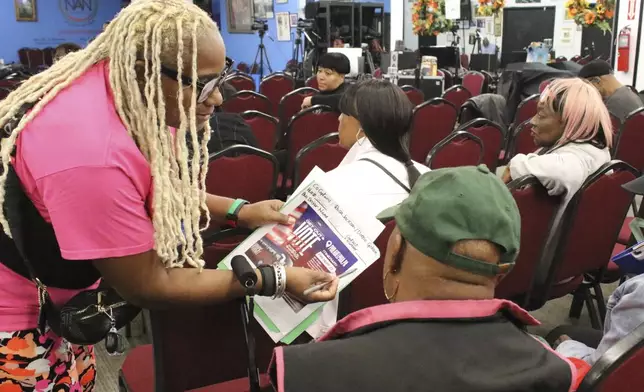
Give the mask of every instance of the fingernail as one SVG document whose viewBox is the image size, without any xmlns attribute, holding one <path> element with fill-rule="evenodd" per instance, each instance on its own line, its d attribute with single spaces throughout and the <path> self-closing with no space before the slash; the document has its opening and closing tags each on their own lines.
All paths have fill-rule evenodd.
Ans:
<svg viewBox="0 0 644 392">
<path fill-rule="evenodd" d="M 296 220 L 294 217 L 289 217 L 288 219 L 288 223 L 292 225 L 293 224 L 297 221 Z"/>
</svg>

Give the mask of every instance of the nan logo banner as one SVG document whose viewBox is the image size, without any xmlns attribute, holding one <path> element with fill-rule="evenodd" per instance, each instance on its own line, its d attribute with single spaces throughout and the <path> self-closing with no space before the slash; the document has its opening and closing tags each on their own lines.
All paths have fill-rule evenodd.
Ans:
<svg viewBox="0 0 644 392">
<path fill-rule="evenodd" d="M 62 14 L 68 23 L 81 26 L 92 24 L 98 12 L 99 4 L 99 0 L 59 0 L 59 8 Z"/>
</svg>

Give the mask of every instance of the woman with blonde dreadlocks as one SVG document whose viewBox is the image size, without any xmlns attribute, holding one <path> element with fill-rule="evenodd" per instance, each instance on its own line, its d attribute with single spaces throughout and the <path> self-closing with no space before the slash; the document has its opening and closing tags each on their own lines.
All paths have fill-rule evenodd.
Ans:
<svg viewBox="0 0 644 392">
<path fill-rule="evenodd" d="M 215 220 L 252 227 L 274 222 L 289 223 L 287 217 L 278 212 L 282 202 L 268 201 L 252 204 L 204 193 L 210 116 L 222 99 L 218 87 L 232 61 L 226 59 L 223 41 L 214 22 L 197 7 L 182 0 L 140 0 L 125 8 L 87 48 L 67 55 L 49 69 L 29 79 L 0 103 L 0 128 L 5 130 L 0 151 L 3 169 L 0 179 L 0 204 L 13 207 L 15 189 L 8 184 L 15 178 L 26 203 L 21 232 L 25 258 L 35 267 L 53 302 L 59 307 L 76 294 L 95 287 L 100 276 L 128 302 L 144 307 L 205 305 L 241 297 L 244 293 L 231 271 L 203 270 L 201 232 L 210 216 Z M 47 328 L 39 329 L 38 289 L 25 270 L 11 210 L 0 210 L 3 231 L 0 241 L 0 391 L 92 390 L 95 374 L 92 347 L 73 345 Z M 325 273 L 306 269 L 269 267 L 257 270 L 259 295 L 272 295 L 287 292 L 309 302 L 330 300 L 336 295 L 337 279 Z M 304 297 L 304 289 L 320 282 L 329 282 L 326 288 Z M 168 268 L 186 266 L 198 268 Z"/>
</svg>

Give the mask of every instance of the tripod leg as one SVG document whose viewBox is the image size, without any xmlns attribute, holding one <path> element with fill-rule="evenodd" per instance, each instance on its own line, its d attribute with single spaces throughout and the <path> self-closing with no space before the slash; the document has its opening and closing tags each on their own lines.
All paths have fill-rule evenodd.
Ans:
<svg viewBox="0 0 644 392">
<path fill-rule="evenodd" d="M 253 66 L 254 67 L 256 63 L 257 64 L 258 57 L 259 57 L 261 52 L 261 48 L 258 48 L 258 52 L 257 50 L 253 63 L 251 65 L 251 74 L 253 70 Z"/>
<path fill-rule="evenodd" d="M 268 57 L 266 49 L 264 49 L 263 54 L 267 66 L 269 71 L 269 73 L 273 73 L 273 71 Z"/>
</svg>

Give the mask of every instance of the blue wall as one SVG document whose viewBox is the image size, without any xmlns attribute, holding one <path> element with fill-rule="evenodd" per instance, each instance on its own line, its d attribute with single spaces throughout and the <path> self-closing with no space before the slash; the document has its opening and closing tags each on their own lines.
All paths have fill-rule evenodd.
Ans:
<svg viewBox="0 0 644 392">
<path fill-rule="evenodd" d="M 234 33 L 228 33 L 226 0 L 214 0 L 213 7 L 219 6 L 221 15 L 221 24 L 220 28 L 224 41 L 226 45 L 227 55 L 232 58 L 238 63 L 243 62 L 247 63 L 250 67 L 253 63 L 259 42 L 257 33 L 252 34 Z M 274 72 L 283 71 L 287 62 L 291 59 L 295 29 L 291 29 L 291 41 L 277 41 L 277 35 L 276 18 L 268 19 L 269 29 L 264 41 L 268 55 L 269 60 Z M 287 4 L 274 4 L 274 13 L 281 12 L 298 13 L 298 0 L 288 0 Z M 404 1 L 402 0 L 386 0 L 382 1 L 372 0 L 356 0 L 355 2 L 384 2 L 385 12 L 390 12 L 390 1 Z M 264 74 L 268 74 L 267 67 Z M 273 42 L 268 36 L 274 39 Z"/>
<path fill-rule="evenodd" d="M 112 19 L 121 7 L 121 0 L 37 0 L 37 22 L 19 22 L 15 20 L 14 0 L 0 0 L 0 43 L 0 57 L 7 62 L 19 62 L 17 52 L 22 47 L 36 48 L 55 47 L 61 43 L 70 42 L 84 45 L 101 31 L 103 23 Z"/>
</svg>

